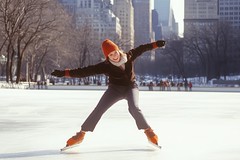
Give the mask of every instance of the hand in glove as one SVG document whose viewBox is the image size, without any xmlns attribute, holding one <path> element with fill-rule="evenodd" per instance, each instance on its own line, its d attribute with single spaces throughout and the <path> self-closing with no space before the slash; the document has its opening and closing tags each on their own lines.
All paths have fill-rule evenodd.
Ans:
<svg viewBox="0 0 240 160">
<path fill-rule="evenodd" d="M 156 44 L 158 47 L 162 47 L 165 46 L 165 41 L 163 40 L 158 40 L 157 42 L 156 40 Z"/>
<path fill-rule="evenodd" d="M 52 76 L 61 77 L 65 76 L 65 71 L 58 70 L 54 70 L 51 74 Z"/>
</svg>

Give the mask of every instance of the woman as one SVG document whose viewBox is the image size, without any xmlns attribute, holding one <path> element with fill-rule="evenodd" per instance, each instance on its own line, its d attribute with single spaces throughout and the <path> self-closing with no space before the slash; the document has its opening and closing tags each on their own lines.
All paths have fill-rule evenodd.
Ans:
<svg viewBox="0 0 240 160">
<path fill-rule="evenodd" d="M 158 138 L 149 125 L 146 121 L 139 107 L 138 106 L 139 92 L 135 77 L 134 68 L 134 60 L 144 52 L 160 47 L 162 47 L 165 45 L 165 41 L 160 40 L 152 43 L 141 45 L 137 48 L 133 49 L 126 53 L 123 53 L 115 43 L 108 39 L 102 42 L 102 50 L 106 59 L 106 60 L 95 65 L 91 65 L 83 68 L 76 69 L 56 70 L 50 74 L 59 77 L 86 77 L 91 75 L 100 74 L 105 74 L 109 76 L 109 83 L 108 88 L 103 95 L 95 108 L 82 125 L 81 127 L 81 131 L 67 141 L 66 147 L 67 147 L 81 143 L 84 138 L 86 132 L 90 131 L 92 132 L 103 114 L 115 103 L 120 100 L 125 99 L 127 100 L 130 113 L 133 117 L 139 130 L 143 129 L 149 141 L 154 144 L 158 146 Z"/>
</svg>

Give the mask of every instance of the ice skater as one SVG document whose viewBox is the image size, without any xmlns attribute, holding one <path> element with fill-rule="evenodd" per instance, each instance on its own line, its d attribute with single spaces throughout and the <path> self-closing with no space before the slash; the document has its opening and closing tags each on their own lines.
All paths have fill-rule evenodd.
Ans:
<svg viewBox="0 0 240 160">
<path fill-rule="evenodd" d="M 165 46 L 165 41 L 161 40 L 152 43 L 146 44 L 141 45 L 125 53 L 119 49 L 119 47 L 115 43 L 108 39 L 102 42 L 102 50 L 106 60 L 97 64 L 75 69 L 55 70 L 50 74 L 58 77 L 85 77 L 98 74 L 104 74 L 109 76 L 109 83 L 108 88 L 103 95 L 95 108 L 82 125 L 80 132 L 76 133 L 76 135 L 67 140 L 66 148 L 80 143 L 83 141 L 86 132 L 93 132 L 95 127 L 102 116 L 112 105 L 122 99 L 126 99 L 128 103 L 128 109 L 130 113 L 135 120 L 137 126 L 139 130 L 143 130 L 147 137 L 150 142 L 158 146 L 158 137 L 153 131 L 153 130 L 147 122 L 142 113 L 139 107 L 139 90 L 136 81 L 134 70 L 134 60 L 144 52 L 161 47 Z"/>
</svg>

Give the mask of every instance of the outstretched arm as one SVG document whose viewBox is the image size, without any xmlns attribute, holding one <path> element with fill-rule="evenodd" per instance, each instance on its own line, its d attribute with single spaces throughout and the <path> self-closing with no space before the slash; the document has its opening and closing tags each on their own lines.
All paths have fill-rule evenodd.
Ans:
<svg viewBox="0 0 240 160">
<path fill-rule="evenodd" d="M 163 40 L 159 40 L 151 43 L 140 45 L 140 46 L 135 48 L 131 50 L 130 50 L 129 54 L 130 53 L 133 59 L 137 58 L 139 56 L 143 53 L 147 51 L 162 47 L 164 47 L 166 42 Z"/>
<path fill-rule="evenodd" d="M 50 74 L 57 77 L 68 77 L 79 78 L 91 76 L 91 75 L 102 74 L 106 73 L 106 68 L 104 62 L 101 62 L 101 63 L 94 65 L 89 66 L 81 68 L 73 69 L 57 70 L 55 70 Z"/>
</svg>

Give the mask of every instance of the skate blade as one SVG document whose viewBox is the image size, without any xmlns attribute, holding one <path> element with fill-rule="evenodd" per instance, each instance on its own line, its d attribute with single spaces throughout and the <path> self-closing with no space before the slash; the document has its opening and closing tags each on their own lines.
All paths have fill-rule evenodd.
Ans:
<svg viewBox="0 0 240 160">
<path fill-rule="evenodd" d="M 150 146 L 154 149 L 159 150 L 163 147 L 160 146 L 155 144 L 150 141 L 149 142 Z"/>
<path fill-rule="evenodd" d="M 67 146 L 59 150 L 62 152 L 67 150 L 70 149 L 74 148 L 80 145 L 81 144 L 74 144 L 76 145 Z"/>
</svg>

